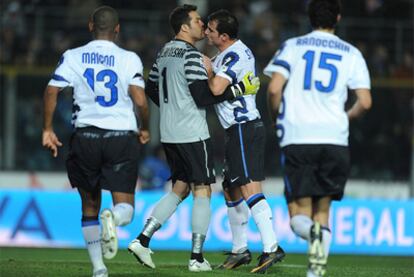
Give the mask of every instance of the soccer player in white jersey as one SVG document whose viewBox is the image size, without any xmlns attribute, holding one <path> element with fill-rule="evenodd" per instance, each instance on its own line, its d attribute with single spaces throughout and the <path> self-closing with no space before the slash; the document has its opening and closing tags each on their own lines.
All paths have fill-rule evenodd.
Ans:
<svg viewBox="0 0 414 277">
<path fill-rule="evenodd" d="M 44 93 L 44 120 L 42 144 L 51 150 L 54 157 L 58 155 L 58 147 L 62 145 L 54 132 L 52 122 L 59 91 L 66 87 L 73 87 L 73 122 L 75 129 L 70 141 L 70 149 L 66 165 L 70 182 L 73 187 L 77 187 L 82 203 L 82 231 L 93 267 L 93 276 L 109 276 L 102 256 L 109 259 L 115 256 L 118 246 L 115 227 L 129 224 L 133 218 L 134 206 L 134 194 L 137 177 L 139 141 L 144 144 L 149 141 L 148 122 L 148 108 L 144 90 L 143 67 L 140 58 L 134 53 L 118 47 L 114 42 L 120 30 L 117 13 L 112 7 L 102 6 L 93 11 L 89 24 L 89 29 L 95 39 L 84 46 L 68 50 L 64 53 Z M 112 210 L 104 209 L 100 216 L 102 225 L 101 238 L 98 217 L 101 204 L 101 189 L 111 190 L 114 205 Z M 139 109 L 140 128 L 137 127 L 137 121 L 134 111 L 135 104 Z"/>
<path fill-rule="evenodd" d="M 331 240 L 331 234 L 328 223 L 331 200 L 340 200 L 343 196 L 345 184 L 349 175 L 350 163 L 348 144 L 349 121 L 360 116 L 371 107 L 370 79 L 365 60 L 358 49 L 334 35 L 334 29 L 340 18 L 340 4 L 338 0 L 310 0 L 308 7 L 308 13 L 313 30 L 311 33 L 287 40 L 276 53 L 263 72 L 272 78 L 268 88 L 270 104 L 276 124 L 277 133 L 282 151 L 281 160 L 284 174 L 285 192 L 290 217 L 291 228 L 299 236 L 309 242 L 309 257 L 308 276 L 323 276 L 326 272 L 326 266 Z M 353 106 L 347 111 L 343 110 L 347 97 L 348 89 L 355 91 L 357 99 Z"/>
<path fill-rule="evenodd" d="M 258 265 L 251 272 L 256 273 L 265 273 L 269 267 L 283 259 L 285 255 L 283 249 L 279 246 L 273 229 L 272 214 L 270 207 L 263 194 L 261 186 L 261 182 L 264 178 L 265 129 L 259 112 L 256 106 L 256 95 L 248 95 L 214 105 L 221 124 L 226 131 L 225 156 L 225 165 L 223 187 L 233 239 L 233 248 L 220 268 L 231 269 L 251 262 L 251 257 L 247 243 L 247 224 L 249 216 L 249 208 L 260 233 L 263 245 L 263 252 L 260 256 Z M 208 70 L 210 87 L 215 95 L 220 95 L 228 85 L 238 83 L 247 71 L 255 71 L 255 58 L 251 50 L 238 38 L 238 22 L 236 17 L 225 10 L 219 10 L 208 16 L 208 26 L 205 32 L 210 44 L 216 46 L 220 53 L 214 58 L 212 66 L 206 58 L 206 66 Z"/>
<path fill-rule="evenodd" d="M 155 268 L 149 247 L 150 240 L 154 233 L 163 225 L 174 212 L 179 204 L 186 198 L 191 190 L 194 197 L 191 223 L 192 229 L 192 250 L 187 269 L 197 272 L 211 270 L 211 266 L 203 256 L 202 251 L 210 220 L 210 201 L 211 191 L 210 184 L 215 182 L 214 169 L 210 137 L 206 119 L 205 106 L 233 99 L 243 93 L 257 93 L 258 86 L 251 83 L 258 80 L 254 78 L 250 81 L 248 73 L 238 84 L 227 87 L 223 95 L 214 96 L 209 89 L 207 72 L 204 67 L 202 54 L 194 47 L 194 43 L 204 38 L 204 25 L 200 16 L 196 11 L 197 7 L 192 5 L 183 5 L 174 9 L 170 15 L 170 24 L 175 34 L 175 38 L 166 44 L 159 53 L 149 75 L 146 92 L 153 102 L 160 106 L 160 129 L 161 139 L 172 174 L 171 178 L 173 184 L 172 191 L 164 196 L 155 206 L 142 231 L 128 246 L 129 251 L 133 254 L 139 262 L 148 267 Z"/>
</svg>

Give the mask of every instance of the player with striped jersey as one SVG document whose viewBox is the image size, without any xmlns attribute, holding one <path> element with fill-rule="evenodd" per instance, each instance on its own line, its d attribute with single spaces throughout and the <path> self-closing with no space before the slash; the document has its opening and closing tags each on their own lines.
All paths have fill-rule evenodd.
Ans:
<svg viewBox="0 0 414 277">
<path fill-rule="evenodd" d="M 247 95 L 215 105 L 216 112 L 223 127 L 226 131 L 225 156 L 225 165 L 223 187 L 228 213 L 229 221 L 233 237 L 233 247 L 227 258 L 221 267 L 227 269 L 232 269 L 251 262 L 251 254 L 248 249 L 247 240 L 247 224 L 249 216 L 249 208 L 256 223 L 262 239 L 263 247 L 263 252 L 260 256 L 258 265 L 251 271 L 255 273 L 265 273 L 270 266 L 282 260 L 285 255 L 284 251 L 278 244 L 273 227 L 271 209 L 262 192 L 261 183 L 264 178 L 265 129 L 259 112 L 256 107 L 256 95 Z M 209 80 L 213 94 L 220 95 L 229 84 L 236 84 L 247 71 L 255 71 L 255 58 L 252 52 L 242 41 L 237 38 L 238 32 L 238 22 L 236 17 L 225 10 L 220 10 L 208 15 L 208 26 L 205 31 L 210 44 L 218 48 L 219 54 L 213 59 L 212 66 L 207 66 L 209 74 Z"/>
<path fill-rule="evenodd" d="M 62 145 L 53 130 L 52 121 L 59 91 L 66 87 L 73 87 L 73 123 L 75 130 L 70 141 L 70 148 L 66 165 L 70 182 L 73 187 L 77 187 L 82 203 L 82 231 L 93 267 L 93 276 L 108 276 L 107 268 L 103 262 L 102 255 L 110 260 L 117 253 L 118 245 L 115 226 L 122 226 L 131 222 L 134 209 L 134 195 L 137 176 L 139 146 L 137 137 L 143 145 L 149 141 L 148 122 L 148 108 L 144 90 L 143 67 L 140 58 L 134 53 L 118 47 L 114 42 L 120 30 L 117 13 L 112 7 L 102 6 L 93 11 L 88 28 L 94 34 L 94 40 L 83 46 L 68 50 L 64 53 L 44 93 L 44 110 L 43 145 L 51 150 L 54 157 L 58 154 L 58 147 Z M 100 216 L 102 225 L 101 238 L 98 217 L 100 208 L 102 188 L 111 191 L 114 204 L 113 208 L 103 210 Z M 139 109 L 140 128 L 138 128 L 134 108 L 135 104 Z"/>
<path fill-rule="evenodd" d="M 246 74 L 239 83 L 227 87 L 223 94 L 215 97 L 210 91 L 207 73 L 203 63 L 203 56 L 194 46 L 195 42 L 204 38 L 204 25 L 200 16 L 196 11 L 197 7 L 190 5 L 183 5 L 174 9 L 170 15 L 170 24 L 176 35 L 174 39 L 166 44 L 158 54 L 157 58 L 150 72 L 146 90 L 147 95 L 160 107 L 160 127 L 161 139 L 172 174 L 171 178 L 173 185 L 172 191 L 163 197 L 157 204 L 139 236 L 129 244 L 128 248 L 135 256 L 140 263 L 151 268 L 155 268 L 149 247 L 150 240 L 153 235 L 167 220 L 174 212 L 179 204 L 186 198 L 191 190 L 193 194 L 192 229 L 192 251 L 188 265 L 188 269 L 195 272 L 211 270 L 211 266 L 203 256 L 202 250 L 210 219 L 210 203 L 211 191 L 210 184 L 215 182 L 214 169 L 210 137 L 207 124 L 205 106 L 233 99 L 245 93 L 256 94 L 258 89 L 258 78 L 251 78 L 251 74 Z"/>
<path fill-rule="evenodd" d="M 348 145 L 349 121 L 360 116 L 371 107 L 370 79 L 365 61 L 359 50 L 334 34 L 334 29 L 340 18 L 340 4 L 338 0 L 310 0 L 308 7 L 308 12 L 313 31 L 308 34 L 287 40 L 276 53 L 263 72 L 272 78 L 268 88 L 270 102 L 276 122 L 276 128 L 282 150 L 281 160 L 284 173 L 285 194 L 291 219 L 291 227 L 296 234 L 309 242 L 309 259 L 308 276 L 323 276 L 326 272 L 326 265 L 331 239 L 331 235 L 328 223 L 331 200 L 340 200 L 343 196 L 345 184 L 349 174 L 350 164 Z M 344 108 L 349 89 L 354 90 L 357 98 L 353 106 L 346 112 Z"/>
</svg>

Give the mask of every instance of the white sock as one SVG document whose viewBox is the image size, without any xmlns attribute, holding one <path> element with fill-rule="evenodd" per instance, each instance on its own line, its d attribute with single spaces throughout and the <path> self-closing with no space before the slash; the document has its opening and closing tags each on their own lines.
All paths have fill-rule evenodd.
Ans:
<svg viewBox="0 0 414 277">
<path fill-rule="evenodd" d="M 278 245 L 275 233 L 273 229 L 272 219 L 272 215 L 270 207 L 265 199 L 262 199 L 251 207 L 251 214 L 255 221 L 260 233 L 263 245 L 263 251 L 268 253 L 276 251 Z"/>
<path fill-rule="evenodd" d="M 227 210 L 228 214 L 230 228 L 232 233 L 232 252 L 237 253 L 241 252 L 247 249 L 248 245 L 247 244 L 247 228 L 249 216 L 249 207 L 245 204 L 243 198 L 242 201 L 230 202 L 226 202 L 227 206 L 228 206 Z"/>
<path fill-rule="evenodd" d="M 128 203 L 122 202 L 124 203 L 119 203 L 114 206 L 112 210 L 112 212 L 114 216 L 115 225 L 118 226 L 123 226 L 129 224 L 132 220 L 134 212 L 134 207 Z"/>
<path fill-rule="evenodd" d="M 322 243 L 324 248 L 324 252 L 327 259 L 329 255 L 329 253 L 331 243 L 332 235 L 328 227 L 323 226 L 322 231 Z"/>
<path fill-rule="evenodd" d="M 86 246 L 88 250 L 89 256 L 93 266 L 94 271 L 101 269 L 106 268 L 105 263 L 104 265 L 103 261 L 100 238 L 100 231 L 99 224 L 98 220 L 94 221 L 82 221 L 82 231 Z"/>
<path fill-rule="evenodd" d="M 307 241 L 311 240 L 310 239 L 310 231 L 312 224 L 313 226 L 313 221 L 308 216 L 300 214 L 293 216 L 290 220 L 290 224 L 292 229 L 295 234 Z"/>
</svg>

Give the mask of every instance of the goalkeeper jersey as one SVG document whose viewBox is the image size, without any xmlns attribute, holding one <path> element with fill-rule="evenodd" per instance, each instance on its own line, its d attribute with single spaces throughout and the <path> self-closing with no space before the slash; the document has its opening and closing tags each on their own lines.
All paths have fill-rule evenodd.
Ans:
<svg viewBox="0 0 414 277">
<path fill-rule="evenodd" d="M 190 92 L 189 85 L 196 81 L 208 79 L 206 70 L 204 66 L 201 53 L 192 45 L 182 40 L 174 39 L 166 44 L 158 54 L 156 61 L 153 65 L 149 75 L 149 80 L 158 84 L 160 111 L 160 128 L 161 142 L 166 143 L 189 143 L 207 139 L 210 137 L 206 119 L 206 110 L 197 106 Z"/>
<path fill-rule="evenodd" d="M 133 108 L 134 104 L 129 94 L 128 89 L 129 85 L 134 85 L 144 88 L 143 69 L 142 63 L 139 57 L 133 52 L 122 49 L 112 42 L 105 40 L 94 40 L 83 46 L 73 49 L 68 50 L 63 54 L 53 75 L 48 85 L 62 88 L 68 86 L 73 87 L 73 107 L 72 122 L 75 127 L 80 127 L 93 126 L 104 129 L 115 130 L 128 130 L 137 131 L 137 121 Z"/>
<path fill-rule="evenodd" d="M 252 53 L 252 52 L 244 43 L 238 40 L 214 58 L 213 59 L 213 69 L 216 75 L 228 79 L 232 85 L 236 84 L 249 72 L 256 73 L 255 66 L 255 58 Z M 225 101 L 215 105 L 215 109 L 222 127 L 226 129 L 233 125 L 253 120 L 260 118 L 260 114 L 256 106 L 256 95 L 245 95 L 237 98 L 231 101 Z"/>
<path fill-rule="evenodd" d="M 288 80 L 284 90 L 277 120 L 277 128 L 281 146 L 292 144 L 330 144 L 348 146 L 349 124 L 344 105 L 347 99 L 348 89 L 370 89 L 370 82 L 369 73 L 364 58 L 358 49 L 333 34 L 321 31 L 314 31 L 306 35 L 287 40 L 277 52 L 264 70 L 264 74 L 271 77 L 274 72 L 280 73 Z"/>
</svg>

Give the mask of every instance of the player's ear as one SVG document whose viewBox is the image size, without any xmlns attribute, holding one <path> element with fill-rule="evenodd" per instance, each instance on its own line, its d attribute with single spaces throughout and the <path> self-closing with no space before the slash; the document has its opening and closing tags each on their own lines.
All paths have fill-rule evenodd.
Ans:
<svg viewBox="0 0 414 277">
<path fill-rule="evenodd" d="M 189 27 L 190 29 L 189 25 L 185 24 L 182 24 L 181 27 L 180 31 L 185 32 L 183 33 L 188 33 L 189 31 Z"/>
<path fill-rule="evenodd" d="M 90 32 L 93 32 L 94 30 L 94 23 L 90 21 L 88 25 L 88 28 Z"/>
<path fill-rule="evenodd" d="M 120 30 L 120 24 L 117 24 L 114 30 L 115 35 L 116 34 L 119 34 Z"/>
</svg>

